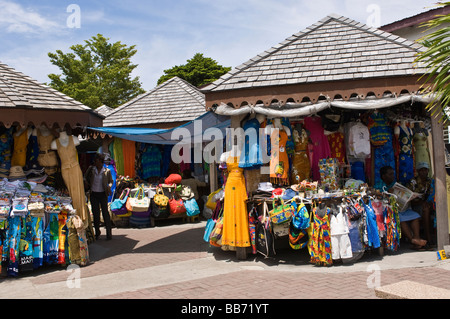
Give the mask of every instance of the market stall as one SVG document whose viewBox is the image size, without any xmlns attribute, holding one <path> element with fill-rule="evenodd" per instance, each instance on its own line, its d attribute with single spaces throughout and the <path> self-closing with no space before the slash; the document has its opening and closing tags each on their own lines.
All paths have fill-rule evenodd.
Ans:
<svg viewBox="0 0 450 319">
<path fill-rule="evenodd" d="M 89 127 L 88 134 L 91 138 L 99 138 L 103 140 L 101 149 L 103 153 L 107 153 L 114 162 L 114 167 L 120 184 L 127 185 L 116 190 L 112 200 L 121 196 L 123 189 L 129 188 L 133 197 L 141 184 L 144 188 L 144 193 L 151 199 L 159 186 L 170 199 L 177 195 L 172 186 L 165 186 L 165 181 L 172 173 L 183 177 L 184 172 L 192 172 L 192 181 L 196 181 L 205 188 L 208 182 L 209 166 L 203 160 L 202 154 L 204 146 L 208 141 L 203 139 L 204 131 L 209 128 L 215 128 L 223 132 L 230 122 L 228 118 L 214 113 L 205 111 L 204 96 L 199 90 L 180 78 L 174 77 L 146 93 L 109 112 L 104 122 L 104 127 Z M 154 212 L 147 212 L 146 222 L 131 225 L 153 225 L 154 219 L 179 218 L 188 218 L 187 214 L 161 214 L 157 216 Z M 128 213 L 119 220 L 113 215 L 117 225 L 129 225 L 128 220 L 139 219 L 145 213 L 139 213 L 140 217 Z"/>
<path fill-rule="evenodd" d="M 204 89 L 207 109 L 231 117 L 231 127 L 260 132 L 258 138 L 263 161 L 253 160 L 251 167 L 245 164 L 255 151 L 255 143 L 248 143 L 247 135 L 242 136 L 219 162 L 240 186 L 225 183 L 223 200 L 222 210 L 216 211 L 211 223 L 217 225 L 205 240 L 226 250 L 235 250 L 239 258 L 245 258 L 247 252 L 269 255 L 272 244 L 267 238 L 288 240 L 293 249 L 308 249 L 312 263 L 331 266 L 334 252 L 339 260 L 372 249 L 397 250 L 400 238 L 408 237 L 399 228 L 399 203 L 405 193 L 390 194 L 386 188 L 380 188 L 382 167 L 391 166 L 398 185 L 406 185 L 416 176 L 420 166 L 428 168 L 433 181 L 436 201 L 430 196 L 435 214 L 437 247 L 448 244 L 448 225 L 445 178 L 443 151 L 442 125 L 439 114 L 434 116 L 425 108 L 430 98 L 422 89 L 421 75 L 426 70 L 412 64 L 420 45 L 343 17 L 333 15 L 328 17 L 241 65 Z M 230 189 L 245 189 L 246 197 L 235 198 Z M 344 240 L 347 250 L 339 250 L 335 235 Z M 278 214 L 283 218 L 277 222 L 269 217 Z M 230 208 L 229 202 L 240 202 Z M 426 245 L 413 245 L 420 249 Z"/>
<path fill-rule="evenodd" d="M 61 265 L 76 264 L 83 266 L 89 262 L 88 245 L 92 235 L 89 213 L 86 205 L 83 181 L 76 148 L 79 142 L 77 135 L 88 125 L 102 125 L 103 117 L 84 105 L 18 72 L 4 64 L 0 64 L 0 175 L 2 179 L 0 183 L 0 249 L 2 253 L 2 274 L 17 276 L 21 273 L 49 265 L 57 264 Z"/>
</svg>

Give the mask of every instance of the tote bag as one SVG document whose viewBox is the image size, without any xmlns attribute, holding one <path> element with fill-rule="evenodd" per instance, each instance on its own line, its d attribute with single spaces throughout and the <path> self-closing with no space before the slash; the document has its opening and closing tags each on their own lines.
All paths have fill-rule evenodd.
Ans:
<svg viewBox="0 0 450 319">
<path fill-rule="evenodd" d="M 273 224 L 281 224 L 290 221 L 293 215 L 293 207 L 289 204 L 284 204 L 284 202 L 281 198 L 281 205 L 276 205 L 275 200 L 273 202 L 273 208 L 269 213 L 270 219 Z"/>
<path fill-rule="evenodd" d="M 176 199 L 174 194 L 171 199 L 169 201 L 170 213 L 173 214 L 181 214 L 186 213 L 186 208 L 181 198 Z"/>
<path fill-rule="evenodd" d="M 137 191 L 133 197 L 129 197 L 127 201 L 127 209 L 133 212 L 144 212 L 148 211 L 150 204 L 150 200 L 145 194 L 144 190 L 142 186 L 140 186 Z"/>
<path fill-rule="evenodd" d="M 200 214 L 200 210 L 195 198 L 190 198 L 192 199 L 186 200 L 184 201 L 184 205 L 186 209 L 186 212 L 187 216 L 194 216 Z"/>
<path fill-rule="evenodd" d="M 130 192 L 130 190 L 129 188 L 125 188 L 122 192 L 119 198 L 112 200 L 114 201 L 110 204 L 110 208 L 112 211 L 121 209 L 126 203 Z"/>
<path fill-rule="evenodd" d="M 268 208 L 266 203 L 264 201 L 263 211 L 264 211 L 263 215 L 259 217 L 258 222 L 256 228 L 256 246 L 257 252 L 262 254 L 263 256 L 268 257 L 272 256 L 276 254 L 274 244 L 274 240 L 273 235 L 271 231 L 270 224 L 270 220 L 268 214 Z"/>
</svg>

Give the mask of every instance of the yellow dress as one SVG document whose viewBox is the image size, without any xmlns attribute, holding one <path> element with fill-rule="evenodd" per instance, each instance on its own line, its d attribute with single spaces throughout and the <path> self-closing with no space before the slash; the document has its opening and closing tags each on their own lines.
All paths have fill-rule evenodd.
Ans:
<svg viewBox="0 0 450 319">
<path fill-rule="evenodd" d="M 72 199 L 72 205 L 75 210 L 76 208 L 76 213 L 87 227 L 88 223 L 88 216 L 85 198 L 83 175 L 79 164 L 77 150 L 74 144 L 72 136 L 69 136 L 69 144 L 65 147 L 56 139 L 57 148 L 58 154 L 61 160 L 61 173 L 66 186 L 69 190 L 69 194 Z"/>
<path fill-rule="evenodd" d="M 19 166 L 24 167 L 26 163 L 26 157 L 28 141 L 28 131 L 26 128 L 21 135 L 17 136 L 14 133 L 13 137 L 14 141 L 14 145 L 13 152 L 11 162 L 11 166 Z"/>
<path fill-rule="evenodd" d="M 285 185 L 289 185 L 289 161 L 288 156 L 286 150 L 286 144 L 288 140 L 288 134 L 283 130 L 279 130 L 279 136 L 276 136 L 276 131 L 272 133 L 271 140 L 272 145 L 271 146 L 270 174 L 270 179 L 273 184 Z"/>
<path fill-rule="evenodd" d="M 290 180 L 291 184 L 298 184 L 305 180 L 309 180 L 311 177 L 311 168 L 309 158 L 308 149 L 308 145 L 309 141 L 305 130 L 302 130 L 301 137 L 297 130 L 294 130 L 295 153 L 293 159 L 292 167 L 291 176 Z"/>
<path fill-rule="evenodd" d="M 226 181 L 224 202 L 223 221 L 223 227 L 221 243 L 222 248 L 226 249 L 232 247 L 248 247 L 251 245 L 250 240 L 248 219 L 247 206 L 246 204 L 247 196 L 245 184 L 245 179 L 243 173 L 243 169 L 239 167 L 239 158 L 235 157 L 229 157 L 227 160 L 227 166 L 228 176 Z"/>
</svg>

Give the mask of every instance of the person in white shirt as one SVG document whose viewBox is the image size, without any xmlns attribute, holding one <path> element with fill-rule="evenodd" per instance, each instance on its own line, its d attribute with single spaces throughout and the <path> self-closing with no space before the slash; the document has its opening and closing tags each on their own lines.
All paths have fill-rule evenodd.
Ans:
<svg viewBox="0 0 450 319">
<path fill-rule="evenodd" d="M 98 239 L 101 233 L 100 228 L 100 208 L 101 210 L 106 230 L 107 240 L 112 239 L 112 227 L 108 207 L 108 197 L 111 193 L 111 188 L 113 181 L 110 170 L 103 165 L 104 161 L 103 154 L 97 153 L 94 160 L 94 164 L 88 168 L 85 174 L 84 179 L 86 187 L 89 192 L 92 212 L 94 221 L 94 227 L 96 239 Z"/>
</svg>

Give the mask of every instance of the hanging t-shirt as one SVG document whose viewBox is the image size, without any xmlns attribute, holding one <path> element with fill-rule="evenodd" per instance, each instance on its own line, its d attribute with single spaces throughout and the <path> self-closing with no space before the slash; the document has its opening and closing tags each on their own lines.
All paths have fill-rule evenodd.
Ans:
<svg viewBox="0 0 450 319">
<path fill-rule="evenodd" d="M 355 122 L 354 124 L 351 124 L 348 130 L 348 141 L 347 150 L 349 155 L 356 158 L 364 158 L 369 157 L 371 153 L 370 142 L 370 134 L 368 128 L 363 123 L 359 122 Z"/>
</svg>

